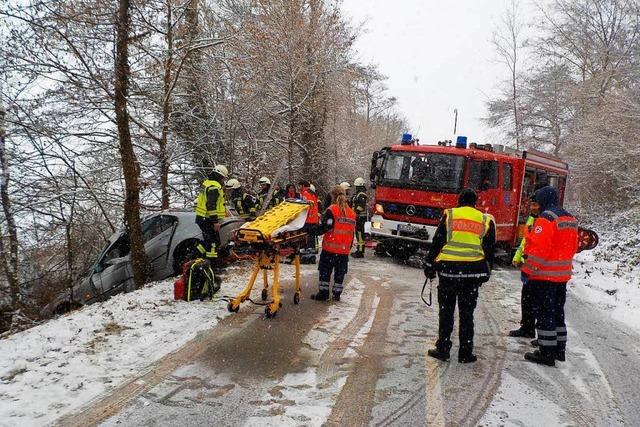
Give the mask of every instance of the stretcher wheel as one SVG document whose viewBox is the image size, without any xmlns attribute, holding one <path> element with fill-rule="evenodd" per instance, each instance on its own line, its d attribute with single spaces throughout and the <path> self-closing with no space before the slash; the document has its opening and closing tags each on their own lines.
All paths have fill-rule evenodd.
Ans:
<svg viewBox="0 0 640 427">
<path fill-rule="evenodd" d="M 299 304 L 300 300 L 300 293 L 296 292 L 294 295 L 293 301 L 295 305 Z"/>
<path fill-rule="evenodd" d="M 275 317 L 277 313 L 277 311 L 272 313 L 269 305 L 265 309 L 265 314 L 266 318 L 270 319 Z"/>
<path fill-rule="evenodd" d="M 229 302 L 227 306 L 228 311 L 233 313 L 237 313 L 239 310 L 239 306 L 238 306 L 234 308 L 233 303 L 234 302 Z"/>
<path fill-rule="evenodd" d="M 268 293 L 267 289 L 263 289 L 261 293 L 261 297 L 262 301 L 266 301 L 268 297 Z"/>
</svg>

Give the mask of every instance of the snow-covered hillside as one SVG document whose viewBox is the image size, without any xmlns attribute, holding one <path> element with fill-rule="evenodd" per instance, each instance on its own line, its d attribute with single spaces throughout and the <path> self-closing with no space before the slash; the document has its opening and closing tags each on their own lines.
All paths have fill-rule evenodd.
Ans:
<svg viewBox="0 0 640 427">
<path fill-rule="evenodd" d="M 623 213 L 609 216 L 602 215 L 599 220 L 589 225 L 600 235 L 600 242 L 597 248 L 592 251 L 586 251 L 577 255 L 574 264 L 574 276 L 571 289 L 580 297 L 611 313 L 612 317 L 633 327 L 640 330 L 640 275 L 640 236 L 638 232 L 640 228 L 640 208 L 635 208 Z"/>
</svg>

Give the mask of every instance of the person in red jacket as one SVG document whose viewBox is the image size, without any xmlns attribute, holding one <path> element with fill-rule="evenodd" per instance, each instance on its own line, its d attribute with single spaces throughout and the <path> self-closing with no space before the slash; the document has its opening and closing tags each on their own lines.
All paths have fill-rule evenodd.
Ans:
<svg viewBox="0 0 640 427">
<path fill-rule="evenodd" d="M 307 253 L 316 253 L 316 230 L 320 221 L 318 205 L 318 196 L 311 190 L 309 181 L 303 180 L 299 182 L 300 190 L 300 195 L 303 200 L 313 203 L 310 208 L 309 208 L 305 225 L 303 229 L 307 232 L 308 236 L 306 249 Z"/>
<path fill-rule="evenodd" d="M 534 200 L 540 207 L 541 214 L 536 218 L 531 230 L 525 237 L 524 262 L 521 272 L 527 275 L 534 302 L 538 350 L 524 354 L 525 359 L 540 364 L 554 366 L 556 360 L 565 361 L 567 333 L 565 321 L 564 305 L 566 300 L 566 285 L 572 274 L 572 261 L 578 247 L 578 226 L 575 217 L 559 206 L 559 199 L 557 190 L 549 185 L 534 192 Z"/>
<path fill-rule="evenodd" d="M 332 203 L 323 214 L 321 223 L 318 228 L 318 234 L 324 234 L 319 263 L 319 292 L 310 297 L 315 300 L 324 301 L 329 300 L 329 284 L 332 272 L 334 277 L 333 294 L 333 299 L 339 302 L 343 287 L 343 282 L 348 269 L 349 254 L 352 246 L 355 232 L 356 216 L 355 212 L 349 207 L 345 190 L 339 186 L 334 186 L 330 193 Z"/>
</svg>

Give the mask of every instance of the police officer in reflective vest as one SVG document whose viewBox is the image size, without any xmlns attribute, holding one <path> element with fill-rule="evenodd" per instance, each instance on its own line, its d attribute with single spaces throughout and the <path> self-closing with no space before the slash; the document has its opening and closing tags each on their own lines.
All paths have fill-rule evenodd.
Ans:
<svg viewBox="0 0 640 427">
<path fill-rule="evenodd" d="M 434 349 L 428 350 L 428 355 L 444 361 L 448 360 L 452 344 L 450 337 L 453 329 L 455 308 L 457 299 L 460 322 L 459 333 L 460 346 L 457 359 L 461 363 L 475 362 L 477 359 L 473 352 L 474 322 L 473 315 L 477 302 L 479 286 L 489 279 L 495 244 L 495 226 L 493 217 L 474 208 L 478 196 L 472 189 L 465 189 L 459 194 L 458 207 L 446 210 L 434 235 L 430 251 L 425 261 L 425 275 L 432 280 L 438 272 L 439 278 L 438 292 L 439 310 L 439 336 Z"/>
<path fill-rule="evenodd" d="M 240 183 L 237 179 L 233 178 L 227 181 L 225 186 L 230 192 L 230 196 L 229 194 L 231 204 L 241 218 L 255 218 L 257 202 L 255 198 L 243 190 Z"/>
<path fill-rule="evenodd" d="M 208 178 L 201 183 L 203 187 L 196 200 L 195 207 L 196 217 L 195 223 L 200 227 L 203 236 L 204 244 L 199 244 L 197 248 L 204 257 L 210 261 L 213 266 L 217 266 L 217 249 L 220 245 L 220 237 L 216 224 L 225 217 L 224 191 L 222 185 L 228 176 L 228 171 L 226 167 L 222 165 L 217 165 L 213 169 Z"/>
<path fill-rule="evenodd" d="M 319 234 L 324 234 L 319 263 L 319 292 L 310 297 L 315 300 L 324 301 L 329 299 L 330 278 L 334 274 L 333 299 L 339 302 L 343 287 L 343 282 L 348 269 L 349 254 L 352 246 L 355 232 L 356 213 L 349 207 L 345 191 L 341 186 L 334 186 L 330 193 L 332 203 L 324 213 L 318 230 Z"/>
<path fill-rule="evenodd" d="M 566 284 L 571 279 L 573 258 L 578 248 L 578 225 L 576 219 L 568 212 L 559 206 L 559 198 L 557 190 L 549 185 L 534 192 L 534 199 L 539 205 L 542 212 L 534 222 L 532 231 L 527 234 L 524 252 L 525 261 L 521 271 L 528 276 L 528 282 L 534 297 L 534 310 L 536 318 L 536 326 L 538 350 L 524 354 L 525 359 L 540 364 L 554 366 L 556 360 L 564 362 L 567 336 L 564 309 L 566 298 Z"/>
<path fill-rule="evenodd" d="M 356 242 L 357 244 L 356 251 L 351 254 L 354 258 L 363 258 L 364 256 L 365 245 L 364 238 L 364 227 L 367 220 L 367 213 L 368 197 L 366 191 L 365 182 L 363 178 L 360 177 L 355 179 L 354 183 L 355 189 L 355 194 L 351 200 L 351 205 L 357 216 L 356 223 Z"/>
</svg>

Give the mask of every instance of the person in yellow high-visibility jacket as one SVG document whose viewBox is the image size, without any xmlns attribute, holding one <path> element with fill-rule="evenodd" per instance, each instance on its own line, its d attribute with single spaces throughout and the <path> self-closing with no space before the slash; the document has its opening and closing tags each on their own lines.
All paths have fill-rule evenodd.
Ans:
<svg viewBox="0 0 640 427">
<path fill-rule="evenodd" d="M 474 320 L 473 315 L 477 302 L 479 286 L 489 279 L 493 261 L 495 242 L 495 224 L 492 216 L 475 209 L 477 195 L 472 189 L 465 189 L 459 194 L 458 207 L 446 210 L 434 235 L 431 248 L 425 260 L 425 275 L 433 280 L 438 273 L 439 331 L 435 348 L 428 351 L 429 356 L 445 361 L 449 359 L 449 355 L 452 344 L 450 337 L 453 330 L 455 306 L 457 299 L 460 322 L 459 335 L 460 346 L 457 359 L 461 363 L 475 362 L 477 358 L 473 353 Z"/>
<path fill-rule="evenodd" d="M 527 285 L 527 275 L 521 272 L 522 289 L 521 296 L 521 319 L 519 328 L 509 332 L 509 336 L 514 337 L 535 338 L 535 319 L 533 303 L 533 295 L 531 291 L 531 287 Z M 529 233 L 539 212 L 539 205 L 531 199 L 530 204 L 530 215 L 527 219 L 526 224 L 527 229 L 516 251 L 512 260 L 512 264 L 516 267 L 520 268 L 525 260 L 523 255 L 525 246 L 525 240 L 526 233 Z"/>
<path fill-rule="evenodd" d="M 213 169 L 206 180 L 202 182 L 203 187 L 195 202 L 196 224 L 200 227 L 203 237 L 203 244 L 199 244 L 197 248 L 204 257 L 211 262 L 212 266 L 217 266 L 217 249 L 220 245 L 220 240 L 218 228 L 218 222 L 224 218 L 226 214 L 223 185 L 228 176 L 228 171 L 226 167 L 222 165 L 217 165 Z"/>
</svg>

